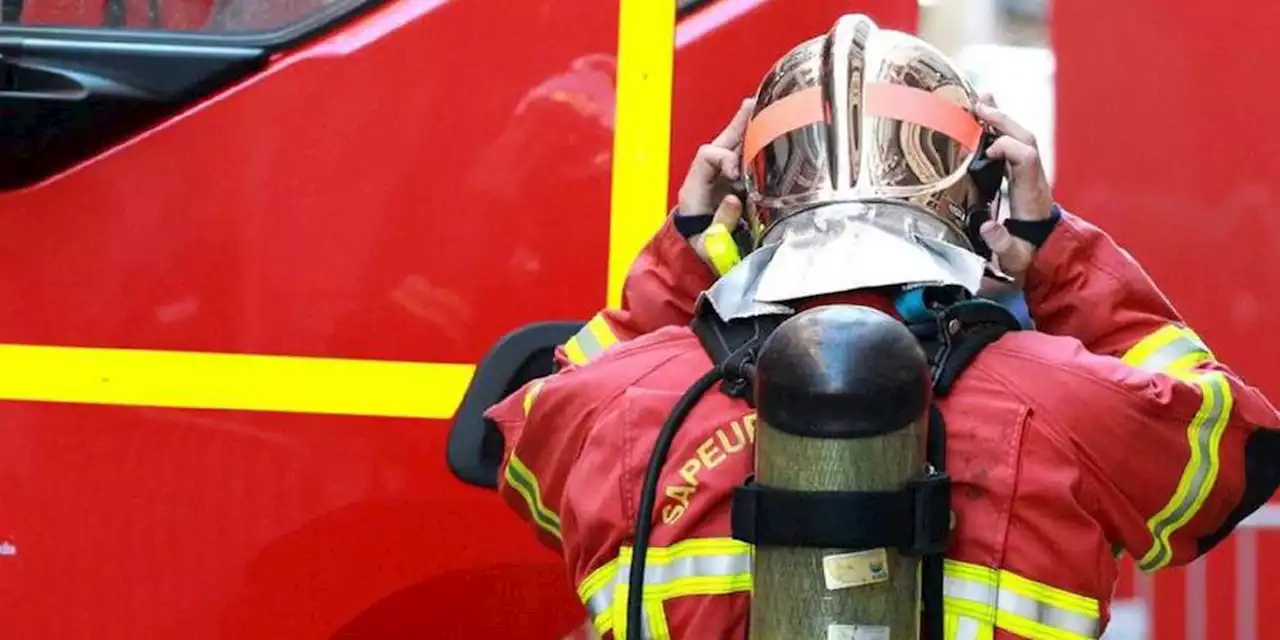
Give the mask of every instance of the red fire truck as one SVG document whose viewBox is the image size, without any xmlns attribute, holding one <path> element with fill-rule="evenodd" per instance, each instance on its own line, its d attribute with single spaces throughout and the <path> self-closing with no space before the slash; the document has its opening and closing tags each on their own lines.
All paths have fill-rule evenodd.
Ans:
<svg viewBox="0 0 1280 640">
<path fill-rule="evenodd" d="M 546 365 L 548 349 L 615 295 L 624 267 L 667 210 L 663 190 L 778 56 L 800 39 L 823 31 L 842 13 L 861 10 L 894 29 L 914 29 L 916 0 L 532 0 L 0 0 L 0 465 L 0 638 L 26 639 L 511 637 L 558 638 L 584 618 L 557 558 L 537 545 L 489 490 L 496 447 L 474 419 L 480 407 Z M 1054 39 L 1058 54 L 1058 177 L 1064 202 L 1110 229 L 1138 254 L 1220 356 L 1273 394 L 1280 394 L 1264 332 L 1277 301 L 1280 231 L 1270 211 L 1280 166 L 1266 155 L 1271 88 L 1253 68 L 1279 47 L 1266 31 L 1280 9 L 1252 0 L 1209 12 L 1152 0 L 1055 2 Z M 1120 585 L 1153 637 L 1259 639 L 1280 621 L 1266 577 L 1280 571 L 1275 512 L 1265 511 L 1201 565 Z"/>
</svg>

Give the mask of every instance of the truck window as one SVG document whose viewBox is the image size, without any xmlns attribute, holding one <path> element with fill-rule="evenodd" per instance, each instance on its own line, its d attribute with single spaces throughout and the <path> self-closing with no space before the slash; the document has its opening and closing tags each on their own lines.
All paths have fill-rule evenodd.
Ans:
<svg viewBox="0 0 1280 640">
<path fill-rule="evenodd" d="M 1 0 L 0 24 L 33 27 L 69 27 L 103 29 L 146 30 L 232 34 L 242 35 L 276 31 L 321 14 L 343 13 L 361 0 Z"/>
<path fill-rule="evenodd" d="M 0 0 L 0 192 L 28 187 L 107 150 L 222 89 L 265 70 L 274 52 L 323 35 L 355 12 L 374 5 L 373 0 Z"/>
</svg>

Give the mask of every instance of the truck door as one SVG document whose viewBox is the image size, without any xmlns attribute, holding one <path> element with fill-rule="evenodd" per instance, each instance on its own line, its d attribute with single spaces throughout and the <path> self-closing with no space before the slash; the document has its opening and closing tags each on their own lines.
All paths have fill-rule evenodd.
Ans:
<svg viewBox="0 0 1280 640">
<path fill-rule="evenodd" d="M 0 39 L 0 380 L 0 613 L 8 639 L 502 637 L 515 627 L 531 638 L 553 638 L 580 623 L 583 615 L 557 557 L 514 529 L 520 525 L 489 492 L 459 483 L 444 464 L 446 427 L 478 358 L 493 340 L 525 318 L 576 318 L 601 302 L 556 281 L 606 249 L 565 250 L 590 243 L 607 217 L 608 164 L 591 163 L 609 148 L 617 3 L 406 0 L 384 3 L 361 0 L 5 0 Z M 599 225 L 512 215 L 522 207 L 537 208 L 550 188 L 565 209 L 602 212 Z"/>
<path fill-rule="evenodd" d="M 637 247 L 663 218 L 665 183 L 657 180 L 653 208 L 611 228 L 610 197 L 615 130 L 646 111 L 614 112 L 620 28 L 627 27 L 631 50 L 670 51 L 673 33 L 659 18 L 621 26 L 619 2 L 571 0 L 0 0 L 0 618 L 5 638 L 36 639 L 497 637 L 556 638 L 585 618 L 558 556 L 542 547 L 490 490 L 463 483 L 445 465 L 447 429 L 480 359 L 498 337 L 533 321 L 583 321 L 609 300 L 607 288 L 630 258 L 610 247 Z M 866 11 L 886 25 L 912 30 L 916 4 L 908 0 L 684 0 L 676 33 L 672 116 L 629 134 L 631 162 L 662 178 L 669 134 L 673 172 L 680 176 L 698 143 L 721 126 L 773 60 L 847 11 Z"/>
</svg>

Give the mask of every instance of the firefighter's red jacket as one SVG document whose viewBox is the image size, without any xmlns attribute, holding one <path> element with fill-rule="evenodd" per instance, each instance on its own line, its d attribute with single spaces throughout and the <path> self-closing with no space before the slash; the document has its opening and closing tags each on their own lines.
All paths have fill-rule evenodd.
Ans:
<svg viewBox="0 0 1280 640">
<path fill-rule="evenodd" d="M 1266 399 L 1216 360 L 1131 257 L 1096 227 L 1066 213 L 1039 253 L 1028 277 L 1026 295 L 1039 331 L 1013 332 L 984 350 L 939 404 L 948 428 L 947 449 L 957 523 L 946 563 L 945 617 L 947 638 L 1096 638 L 1105 626 L 1121 548 L 1148 571 L 1188 563 L 1203 554 L 1273 493 L 1280 464 L 1280 419 Z M 626 573 L 641 482 L 657 433 L 679 396 L 712 365 L 687 325 L 696 296 L 714 277 L 668 223 L 645 249 L 631 273 L 624 310 L 601 312 L 559 354 L 569 367 L 523 388 L 487 413 L 504 434 L 507 454 L 500 489 L 505 499 L 534 525 L 540 537 L 562 552 L 580 596 L 601 635 L 617 635 L 625 620 Z M 746 403 L 713 391 L 698 403 L 677 436 L 660 480 L 645 596 L 646 637 L 696 639 L 743 638 L 751 578 L 750 547 L 730 538 L 730 495 L 752 470 L 756 416 Z"/>
</svg>

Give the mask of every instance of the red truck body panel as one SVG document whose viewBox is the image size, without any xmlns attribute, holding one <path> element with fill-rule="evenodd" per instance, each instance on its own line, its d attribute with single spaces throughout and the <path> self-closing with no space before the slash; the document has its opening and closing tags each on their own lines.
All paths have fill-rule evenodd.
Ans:
<svg viewBox="0 0 1280 640">
<path fill-rule="evenodd" d="M 1100 0 L 1053 2 L 1052 38 L 1057 54 L 1057 192 L 1063 201 L 1107 229 L 1139 259 L 1217 356 L 1273 398 L 1280 398 L 1280 375 L 1269 333 L 1280 311 L 1280 157 L 1269 146 L 1279 135 L 1269 126 L 1280 87 L 1270 80 L 1268 62 L 1280 56 L 1273 25 L 1280 21 L 1280 5 L 1260 0 L 1233 2 L 1210 8 L 1197 4 L 1137 0 L 1119 3 Z M 1148 619 L 1147 637 L 1162 640 L 1263 640 L 1278 636 L 1280 583 L 1268 577 L 1280 575 L 1280 507 L 1273 503 L 1245 522 L 1235 535 L 1195 565 L 1150 577 L 1129 575 L 1117 595 L 1145 603 Z"/>
<path fill-rule="evenodd" d="M 297 50 L 281 54 L 263 71 L 61 175 L 0 197 L 5 232 L 0 235 L 0 343 L 474 364 L 502 333 L 536 319 L 585 319 L 605 303 L 618 3 L 560 0 L 393 1 Z M 462 484 L 444 464 L 448 420 L 10 401 L 0 405 L 0 542 L 0 616 L 8 639 L 434 637 L 438 638 L 556 638 L 584 618 L 558 557 L 541 548 L 492 492 Z M 906 0 L 720 0 L 683 19 L 677 33 L 672 169 L 676 185 L 697 145 L 720 128 L 771 62 L 802 38 L 822 33 L 840 13 L 863 10 L 889 26 L 912 29 L 917 7 Z M 420 389 L 456 401 L 459 389 Z"/>
<path fill-rule="evenodd" d="M 474 364 L 500 334 L 531 321 L 586 318 L 605 302 L 618 9 L 615 2 L 396 0 L 274 59 L 268 68 L 74 168 L 28 189 L 1 194 L 0 345 L 30 345 Z M 541 548 L 491 492 L 459 483 L 443 462 L 449 420 L 11 401 L 0 403 L 0 612 L 6 637 L 38 639 L 420 637 L 560 637 L 583 619 L 558 557 Z M 1214 11 L 1168 3 L 1053 2 L 1053 40 L 1057 55 L 1057 177 L 1061 201 L 1104 226 L 1135 253 L 1219 356 L 1275 397 L 1280 391 L 1265 331 L 1280 309 L 1280 222 L 1274 217 L 1280 161 L 1266 150 L 1271 87 L 1260 65 L 1280 52 L 1268 30 L 1280 15 L 1273 3 L 1251 0 Z M 670 183 L 677 186 L 696 146 L 717 130 L 774 59 L 802 38 L 820 33 L 841 13 L 864 10 L 889 27 L 914 30 L 917 3 L 906 0 L 719 0 L 680 20 L 676 35 Z M 1280 507 L 1272 505 L 1199 564 L 1150 578 L 1127 572 L 1116 596 L 1146 605 L 1149 638 L 1255 640 L 1280 624 L 1277 588 L 1264 578 L 1280 571 Z M 98 26 L 106 6 L 29 1 L 23 22 Z M 208 21 L 211 2 L 162 3 L 161 27 L 195 30 Z M 144 1 L 127 1 L 124 26 L 146 26 Z M 451 407 L 458 387 L 423 388 Z M 269 385 L 291 390 L 305 381 L 282 379 Z"/>
</svg>

